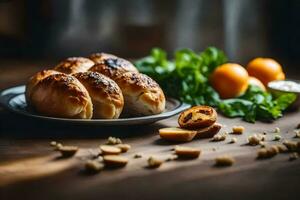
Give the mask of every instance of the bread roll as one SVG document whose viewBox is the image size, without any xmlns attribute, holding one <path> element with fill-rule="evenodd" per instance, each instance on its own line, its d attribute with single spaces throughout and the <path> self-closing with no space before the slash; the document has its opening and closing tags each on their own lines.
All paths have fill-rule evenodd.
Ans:
<svg viewBox="0 0 300 200">
<path fill-rule="evenodd" d="M 56 117 L 66 118 L 70 118 L 91 119 L 93 112 L 93 108 L 91 99 L 88 92 L 84 86 L 74 77 L 69 75 L 63 74 L 54 74 L 45 78 L 38 83 L 33 89 L 31 95 L 32 105 L 35 110 L 47 116 Z"/>
<path fill-rule="evenodd" d="M 91 60 L 87 58 L 81 57 L 70 57 L 60 63 L 56 66 L 55 65 L 54 70 L 64 73 L 69 74 L 77 73 L 82 72 L 88 71 L 94 64 L 95 63 Z"/>
<path fill-rule="evenodd" d="M 27 104 L 30 105 L 31 101 L 31 94 L 33 89 L 38 83 L 39 82 L 50 75 L 54 74 L 58 74 L 59 72 L 52 70 L 44 70 L 37 73 L 31 77 L 30 78 L 26 85 L 26 89 L 25 94 Z"/>
<path fill-rule="evenodd" d="M 135 72 L 126 72 L 120 76 L 115 80 L 121 89 L 122 90 L 125 102 L 124 111 L 124 115 L 134 116 L 149 115 L 158 114 L 164 111 L 165 107 L 165 97 L 163 92 L 159 85 L 156 82 L 146 75 Z"/>
<path fill-rule="evenodd" d="M 106 54 L 102 61 L 101 61 L 96 64 L 91 68 L 90 67 L 90 71 L 98 72 L 105 75 L 110 78 L 114 80 L 119 76 L 127 72 L 138 72 L 138 71 L 133 64 L 126 60 L 121 58 L 115 57 L 110 57 L 106 58 L 107 54 Z"/>
<path fill-rule="evenodd" d="M 98 118 L 111 119 L 118 118 L 122 111 L 124 103 L 123 96 L 120 88 L 114 81 L 107 77 L 97 72 L 93 72 L 89 71 L 89 72 L 76 73 L 74 75 L 85 87 L 88 91 L 93 103 L 93 118 Z"/>
<path fill-rule="evenodd" d="M 113 58 L 119 58 L 116 56 L 111 54 L 103 53 L 95 53 L 91 55 L 90 54 L 89 59 L 91 59 L 95 64 L 100 63 L 106 59 Z"/>
</svg>

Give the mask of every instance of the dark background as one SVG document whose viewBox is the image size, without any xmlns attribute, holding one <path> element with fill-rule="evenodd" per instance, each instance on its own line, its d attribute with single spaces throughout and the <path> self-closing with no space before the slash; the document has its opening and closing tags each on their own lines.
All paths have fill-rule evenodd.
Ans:
<svg viewBox="0 0 300 200">
<path fill-rule="evenodd" d="M 223 49 L 231 60 L 245 64 L 254 57 L 261 56 L 274 57 L 287 68 L 296 70 L 300 63 L 299 55 L 300 33 L 300 0 L 294 0 L 125 0 L 29 0 L 25 1 L 19 0 L 0 0 L 0 61 L 9 59 L 28 60 L 57 60 L 70 56 L 86 56 L 93 52 L 108 52 L 129 58 L 136 58 L 147 55 L 152 47 L 160 47 L 165 49 L 170 53 L 179 48 L 186 47 L 199 51 L 210 45 Z"/>
</svg>

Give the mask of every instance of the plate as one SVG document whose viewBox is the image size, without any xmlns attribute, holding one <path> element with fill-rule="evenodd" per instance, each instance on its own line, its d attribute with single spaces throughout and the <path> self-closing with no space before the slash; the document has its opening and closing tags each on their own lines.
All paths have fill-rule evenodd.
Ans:
<svg viewBox="0 0 300 200">
<path fill-rule="evenodd" d="M 107 126 L 114 125 L 134 125 L 149 124 L 164 119 L 169 118 L 177 114 L 190 107 L 190 105 L 179 101 L 175 99 L 171 98 L 166 98 L 166 108 L 164 112 L 160 114 L 148 116 L 136 117 L 129 118 L 109 119 L 79 119 L 59 118 L 44 116 L 34 112 L 27 106 L 24 93 L 25 91 L 25 86 L 21 85 L 3 90 L 0 94 L 0 102 L 4 107 L 13 112 L 29 117 L 38 118 L 38 119 L 55 121 L 60 122 L 76 124 L 91 124 Z"/>
</svg>

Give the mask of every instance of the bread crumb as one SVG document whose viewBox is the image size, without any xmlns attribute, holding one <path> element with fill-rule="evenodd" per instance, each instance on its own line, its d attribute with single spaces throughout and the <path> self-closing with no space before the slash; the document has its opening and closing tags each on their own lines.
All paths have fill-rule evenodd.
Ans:
<svg viewBox="0 0 300 200">
<path fill-rule="evenodd" d="M 281 136 L 277 134 L 274 136 L 274 141 L 278 141 L 281 140 Z"/>
<path fill-rule="evenodd" d="M 101 171 L 104 167 L 104 164 L 96 160 L 88 160 L 85 164 L 85 169 L 89 172 L 93 172 L 93 173 Z"/>
<path fill-rule="evenodd" d="M 228 134 L 227 132 L 223 132 L 225 133 L 221 133 L 214 135 L 211 141 L 217 142 L 218 141 L 224 141 L 226 138 Z"/>
<path fill-rule="evenodd" d="M 140 158 L 143 156 L 140 154 L 135 154 L 134 157 L 135 159 Z"/>
<path fill-rule="evenodd" d="M 267 148 L 263 148 L 258 150 L 257 154 L 257 158 L 261 159 L 274 157 L 276 155 L 279 153 L 279 148 L 277 146 L 273 145 L 271 147 Z"/>
<path fill-rule="evenodd" d="M 231 138 L 230 144 L 231 143 L 236 143 L 237 142 L 237 138 Z"/>
<path fill-rule="evenodd" d="M 220 156 L 216 158 L 215 157 L 215 162 L 216 166 L 230 166 L 234 164 L 235 163 L 235 159 L 233 157 L 225 155 L 221 156 Z"/>
<path fill-rule="evenodd" d="M 122 140 L 120 138 L 114 137 L 109 137 L 107 140 L 106 144 L 109 145 L 113 145 L 122 144 Z"/>
<path fill-rule="evenodd" d="M 261 134 L 253 134 L 253 135 L 248 137 L 248 144 L 252 145 L 253 146 L 260 144 L 260 142 L 265 140 L 265 136 Z"/>
<path fill-rule="evenodd" d="M 147 161 L 148 161 L 148 167 L 153 168 L 157 168 L 161 166 L 163 162 L 163 161 L 152 156 L 150 156 Z"/>
<path fill-rule="evenodd" d="M 57 144 L 57 142 L 55 141 L 51 141 L 50 144 L 50 146 L 54 146 L 54 148 Z"/>
<path fill-rule="evenodd" d="M 300 130 L 294 130 L 295 136 L 295 138 L 300 138 Z"/>
<path fill-rule="evenodd" d="M 276 127 L 274 131 L 274 133 L 280 133 L 280 128 L 278 127 Z"/>
<path fill-rule="evenodd" d="M 232 134 L 242 134 L 244 132 L 245 128 L 242 126 L 233 126 L 232 129 Z"/>
</svg>

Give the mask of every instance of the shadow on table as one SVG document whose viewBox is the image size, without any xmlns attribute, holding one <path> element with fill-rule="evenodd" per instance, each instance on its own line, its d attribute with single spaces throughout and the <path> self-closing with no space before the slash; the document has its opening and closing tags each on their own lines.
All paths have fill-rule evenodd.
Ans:
<svg viewBox="0 0 300 200">
<path fill-rule="evenodd" d="M 54 122 L 31 118 L 21 116 L 10 113 L 6 111 L 0 111 L 0 137 L 5 138 L 71 138 L 106 138 L 110 136 L 123 137 L 137 137 L 143 135 L 147 135 L 152 134 L 164 125 L 159 123 L 149 124 L 150 125 L 110 126 L 84 125 L 67 124 L 59 122 Z"/>
</svg>

